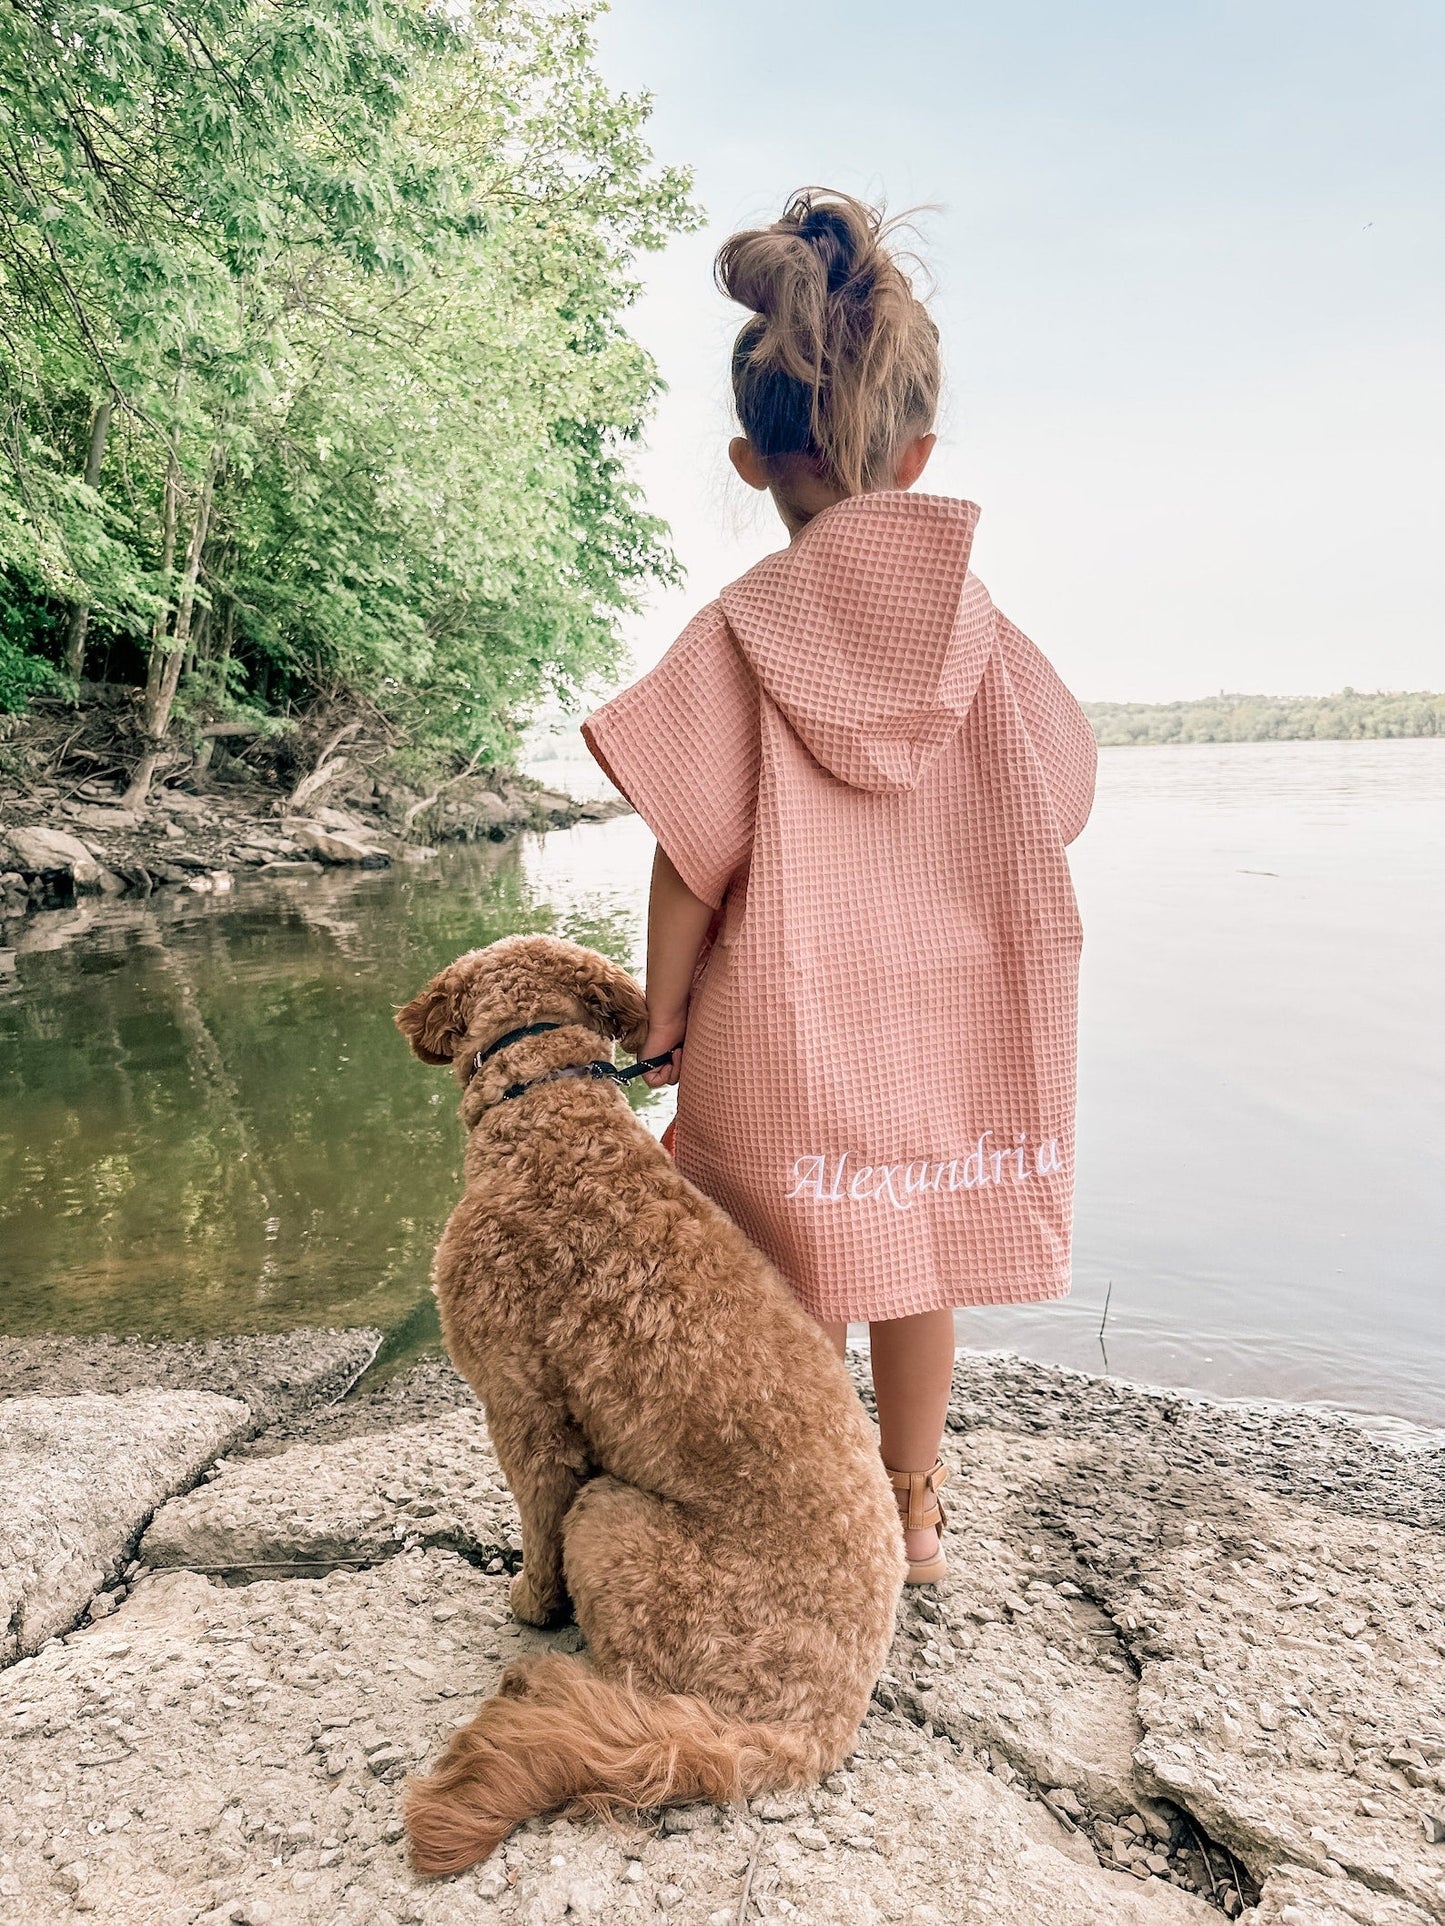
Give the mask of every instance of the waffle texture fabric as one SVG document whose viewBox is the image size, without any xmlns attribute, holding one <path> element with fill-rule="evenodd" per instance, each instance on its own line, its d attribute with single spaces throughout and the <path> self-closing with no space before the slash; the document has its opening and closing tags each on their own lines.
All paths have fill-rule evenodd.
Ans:
<svg viewBox="0 0 1445 1926">
<path fill-rule="evenodd" d="M 1080 923 L 1065 853 L 1092 806 L 1097 748 L 1086 717 L 1038 649 L 996 609 L 968 562 L 978 508 L 964 501 L 887 490 L 848 499 L 816 516 L 790 547 L 761 561 L 694 619 L 659 665 L 590 718 L 582 730 L 594 757 L 647 823 L 691 890 L 719 912 L 692 991 L 679 1088 L 675 1154 L 681 1171 L 725 1210 L 775 1263 L 807 1310 L 824 1320 L 883 1320 L 938 1308 L 1053 1299 L 1069 1289 Z"/>
</svg>

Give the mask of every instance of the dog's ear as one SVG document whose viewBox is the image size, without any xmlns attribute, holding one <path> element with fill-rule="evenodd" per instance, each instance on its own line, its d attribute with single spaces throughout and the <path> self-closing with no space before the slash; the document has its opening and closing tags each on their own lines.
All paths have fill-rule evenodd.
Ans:
<svg viewBox="0 0 1445 1926">
<path fill-rule="evenodd" d="M 396 1014 L 395 1023 L 407 1039 L 415 1055 L 425 1062 L 438 1065 L 452 1062 L 468 1026 L 464 979 L 454 965 L 437 975 L 422 992 Z"/>
<path fill-rule="evenodd" d="M 633 977 L 618 965 L 594 952 L 587 951 L 577 973 L 576 993 L 589 1014 L 596 1018 L 605 1034 L 619 1040 L 634 1053 L 639 1050 L 647 1034 L 647 1007 L 643 992 Z"/>
</svg>

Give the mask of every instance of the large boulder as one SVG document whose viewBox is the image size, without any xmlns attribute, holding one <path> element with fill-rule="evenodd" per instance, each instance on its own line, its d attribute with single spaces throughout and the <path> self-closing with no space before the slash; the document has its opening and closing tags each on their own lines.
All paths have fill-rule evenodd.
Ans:
<svg viewBox="0 0 1445 1926">
<path fill-rule="evenodd" d="M 139 1532 L 157 1506 L 192 1483 L 212 1460 L 250 1427 L 250 1414 L 245 1404 L 201 1391 L 165 1391 L 116 1396 L 89 1394 L 9 1399 L 0 1403 L 0 1663 L 9 1662 L 69 1628 L 129 1556 Z"/>
<path fill-rule="evenodd" d="M 71 892 L 120 893 L 125 885 L 98 861 L 84 842 L 66 831 L 39 827 L 10 829 L 4 834 L 9 853 L 8 864 L 22 874 L 39 880 L 50 897 L 65 897 Z"/>
<path fill-rule="evenodd" d="M 8 829 L 4 834 L 17 868 L 25 873 L 40 874 L 94 863 L 93 853 L 79 838 L 65 831 L 38 827 Z"/>
<path fill-rule="evenodd" d="M 390 857 L 386 851 L 356 835 L 309 823 L 295 826 L 292 833 L 299 848 L 327 864 L 368 868 L 383 868 L 389 865 Z"/>
</svg>

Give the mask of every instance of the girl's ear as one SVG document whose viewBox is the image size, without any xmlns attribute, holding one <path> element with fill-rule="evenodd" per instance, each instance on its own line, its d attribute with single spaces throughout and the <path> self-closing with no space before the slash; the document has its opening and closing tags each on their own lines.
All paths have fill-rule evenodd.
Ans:
<svg viewBox="0 0 1445 1926">
<path fill-rule="evenodd" d="M 758 491 L 764 491 L 770 487 L 771 479 L 749 440 L 743 436 L 737 436 L 730 441 L 728 449 L 729 458 L 736 472 L 746 485 Z"/>
<path fill-rule="evenodd" d="M 575 992 L 588 1014 L 596 1018 L 605 1034 L 620 1041 L 635 1054 L 647 1035 L 647 1005 L 642 989 L 630 974 L 609 960 L 593 952 L 584 952 L 585 962 L 578 968 Z"/>
<path fill-rule="evenodd" d="M 919 479 L 927 465 L 936 444 L 937 436 L 931 432 L 915 438 L 906 444 L 898 457 L 895 473 L 895 485 L 900 489 L 909 489 Z"/>
<path fill-rule="evenodd" d="M 415 1055 L 429 1064 L 451 1063 L 467 1029 L 467 1016 L 464 1008 L 463 985 L 453 967 L 443 971 L 415 998 L 396 1014 L 395 1023 L 407 1039 Z"/>
</svg>

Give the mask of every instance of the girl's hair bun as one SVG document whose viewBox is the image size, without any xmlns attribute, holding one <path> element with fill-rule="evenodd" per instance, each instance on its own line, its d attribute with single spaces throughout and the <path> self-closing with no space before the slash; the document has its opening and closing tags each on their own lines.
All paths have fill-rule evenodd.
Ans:
<svg viewBox="0 0 1445 1926">
<path fill-rule="evenodd" d="M 715 273 L 721 290 L 753 312 L 735 342 L 732 367 L 735 400 L 743 431 L 761 458 L 782 468 L 801 460 L 852 495 L 879 483 L 901 441 L 932 426 L 940 384 L 937 330 L 888 243 L 889 228 L 881 212 L 848 195 L 811 187 L 792 196 L 779 220 L 765 228 L 740 231 L 722 245 Z"/>
<path fill-rule="evenodd" d="M 864 249 L 860 250 L 858 226 L 841 207 L 822 202 L 808 205 L 798 224 L 798 236 L 813 249 L 824 271 L 829 293 L 838 293 L 861 265 L 858 259 L 859 251 L 879 253 L 876 234 L 868 236 Z"/>
</svg>

